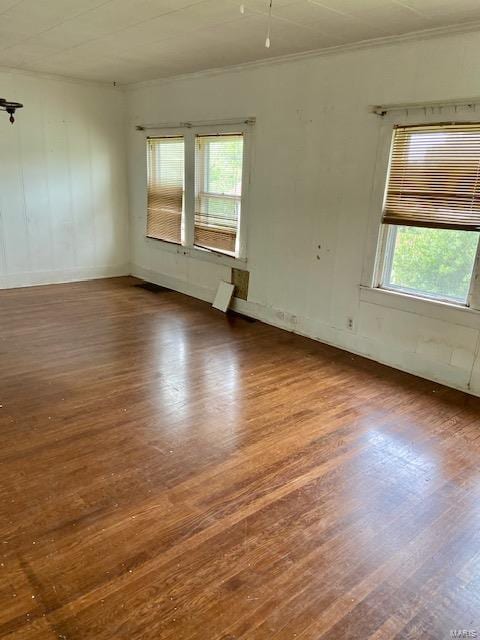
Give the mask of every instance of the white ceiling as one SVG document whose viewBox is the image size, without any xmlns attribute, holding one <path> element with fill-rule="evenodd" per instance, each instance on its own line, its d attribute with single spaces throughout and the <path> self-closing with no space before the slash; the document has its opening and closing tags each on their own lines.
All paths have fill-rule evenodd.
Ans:
<svg viewBox="0 0 480 640">
<path fill-rule="evenodd" d="M 0 0 L 0 65 L 85 79 L 126 83 L 180 74 L 209 68 L 220 67 L 277 56 L 421 30 L 460 24 L 480 20 L 480 0 L 273 0 L 272 45 L 269 50 L 264 48 L 269 0 L 245 0 L 245 15 L 239 13 L 240 0 Z"/>
</svg>

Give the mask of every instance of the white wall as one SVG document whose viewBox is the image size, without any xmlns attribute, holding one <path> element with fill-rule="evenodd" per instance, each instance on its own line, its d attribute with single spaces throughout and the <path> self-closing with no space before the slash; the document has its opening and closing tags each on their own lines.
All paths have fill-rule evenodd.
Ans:
<svg viewBox="0 0 480 640">
<path fill-rule="evenodd" d="M 24 103 L 25 107 L 18 112 L 16 125 L 11 125 L 6 114 L 0 111 L 0 288 L 14 287 L 124 274 L 129 272 L 125 139 L 125 101 L 123 91 L 98 85 L 42 77 L 16 71 L 0 70 L 0 96 Z"/>
<path fill-rule="evenodd" d="M 430 302 L 409 303 L 380 292 L 362 293 L 359 286 L 372 216 L 371 196 L 381 120 L 368 112 L 368 104 L 427 101 L 480 96 L 480 34 L 471 32 L 421 41 L 408 41 L 268 65 L 188 77 L 134 86 L 129 90 L 129 126 L 131 257 L 134 273 L 205 299 L 211 299 L 219 280 L 229 278 L 229 268 L 177 253 L 155 241 L 145 239 L 145 156 L 143 135 L 133 129 L 135 124 L 256 116 L 254 149 L 255 153 L 248 228 L 248 268 L 251 274 L 249 302 L 240 309 L 264 320 L 418 374 L 480 395 L 480 361 L 478 354 L 480 315 L 473 312 L 447 309 Z M 354 319 L 354 331 L 347 329 L 348 317 Z"/>
</svg>

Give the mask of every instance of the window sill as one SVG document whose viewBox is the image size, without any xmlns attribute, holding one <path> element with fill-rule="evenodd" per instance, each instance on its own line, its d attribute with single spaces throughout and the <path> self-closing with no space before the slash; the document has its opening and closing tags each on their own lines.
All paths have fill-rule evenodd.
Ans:
<svg viewBox="0 0 480 640">
<path fill-rule="evenodd" d="M 247 258 L 238 258 L 208 249 L 197 247 L 188 247 L 146 236 L 145 240 L 149 245 L 158 247 L 163 250 L 169 253 L 173 253 L 220 265 L 245 269 L 247 262 Z"/>
<path fill-rule="evenodd" d="M 405 312 L 411 313 L 477 329 L 479 329 L 480 323 L 480 311 L 472 308 L 443 301 L 418 297 L 410 294 L 383 289 L 364 286 L 360 286 L 360 301 Z"/>
</svg>

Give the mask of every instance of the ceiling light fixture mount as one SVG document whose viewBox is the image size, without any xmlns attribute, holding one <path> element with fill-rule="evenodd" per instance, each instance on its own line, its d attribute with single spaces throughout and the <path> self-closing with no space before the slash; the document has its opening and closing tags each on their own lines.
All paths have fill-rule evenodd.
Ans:
<svg viewBox="0 0 480 640">
<path fill-rule="evenodd" d="M 6 111 L 10 115 L 9 119 L 11 124 L 15 123 L 15 119 L 14 115 L 17 109 L 23 108 L 23 104 L 16 102 L 10 101 L 0 97 L 0 111 Z"/>
</svg>

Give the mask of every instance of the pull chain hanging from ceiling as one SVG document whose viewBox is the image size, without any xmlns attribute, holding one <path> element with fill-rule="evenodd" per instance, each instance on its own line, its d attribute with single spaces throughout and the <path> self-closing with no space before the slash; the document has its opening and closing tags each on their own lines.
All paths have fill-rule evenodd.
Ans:
<svg viewBox="0 0 480 640">
<path fill-rule="evenodd" d="M 267 32 L 266 36 L 265 45 L 266 48 L 270 48 L 271 42 L 270 37 L 271 33 L 271 29 L 272 11 L 273 0 L 269 0 L 268 23 L 267 28 Z M 243 3 L 241 4 L 240 5 L 240 12 L 242 15 L 245 14 L 245 4 Z"/>
<path fill-rule="evenodd" d="M 273 0 L 270 0 L 269 4 L 268 23 L 267 30 L 267 34 L 266 38 L 265 45 L 266 48 L 270 48 L 271 23 L 272 15 L 272 8 Z"/>
</svg>

